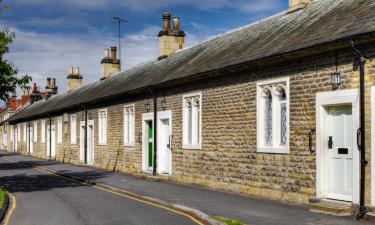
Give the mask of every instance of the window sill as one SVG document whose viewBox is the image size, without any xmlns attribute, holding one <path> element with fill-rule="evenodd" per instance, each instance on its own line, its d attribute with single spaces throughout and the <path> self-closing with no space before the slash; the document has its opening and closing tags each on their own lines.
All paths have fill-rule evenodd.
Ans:
<svg viewBox="0 0 375 225">
<path fill-rule="evenodd" d="M 183 144 L 182 149 L 191 150 L 201 150 L 201 145 L 184 145 Z"/>
<path fill-rule="evenodd" d="M 280 154 L 289 154 L 289 147 L 258 147 L 257 150 L 258 153 L 263 153 Z"/>
<path fill-rule="evenodd" d="M 108 144 L 106 143 L 98 143 L 99 146 L 106 146 Z"/>
<path fill-rule="evenodd" d="M 124 147 L 135 147 L 135 143 L 126 143 L 125 142 Z"/>
</svg>

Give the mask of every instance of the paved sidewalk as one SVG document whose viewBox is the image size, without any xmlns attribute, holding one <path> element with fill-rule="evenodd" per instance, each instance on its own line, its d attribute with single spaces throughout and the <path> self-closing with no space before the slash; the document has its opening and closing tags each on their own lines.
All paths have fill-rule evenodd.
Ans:
<svg viewBox="0 0 375 225">
<path fill-rule="evenodd" d="M 95 168 L 79 166 L 52 161 L 41 160 L 33 157 L 17 155 L 7 155 L 11 153 L 0 151 L 0 157 L 6 156 L 18 161 L 22 161 L 59 172 L 67 175 L 118 188 L 141 195 L 155 198 L 175 204 L 182 205 L 200 210 L 210 215 L 217 215 L 232 218 L 242 221 L 247 224 L 254 225 L 328 225 L 371 224 L 368 222 L 359 222 L 347 217 L 337 217 L 310 212 L 305 205 L 286 204 L 276 201 L 267 200 L 248 197 L 221 191 L 210 190 L 194 186 L 181 185 L 168 182 L 157 182 L 145 180 L 124 174 L 111 172 Z"/>
</svg>

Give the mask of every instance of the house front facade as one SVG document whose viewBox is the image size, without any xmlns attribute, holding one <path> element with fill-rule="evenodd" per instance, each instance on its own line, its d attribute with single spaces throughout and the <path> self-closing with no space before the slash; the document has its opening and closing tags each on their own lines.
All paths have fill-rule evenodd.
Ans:
<svg viewBox="0 0 375 225">
<path fill-rule="evenodd" d="M 180 183 L 191 184 L 291 202 L 307 203 L 311 198 L 331 199 L 360 205 L 361 189 L 361 151 L 365 151 L 366 160 L 364 194 L 366 206 L 375 206 L 375 166 L 371 162 L 375 154 L 374 134 L 375 124 L 375 25 L 375 2 L 362 0 L 317 0 L 313 1 L 291 1 L 289 10 L 274 16 L 227 33 L 190 48 L 171 52 L 163 49 L 158 60 L 121 72 L 116 72 L 118 61 L 106 51 L 102 62 L 105 66 L 101 80 L 89 85 L 73 88 L 69 92 L 36 102 L 7 120 L 11 124 L 8 129 L 20 129 L 8 143 L 17 143 L 16 149 L 3 146 L 7 150 L 70 163 L 91 165 L 102 168 L 133 174 L 158 174 Z M 173 28 L 169 28 L 170 14 L 163 14 L 164 28 L 159 34 L 161 48 L 180 49 L 183 45 L 184 33 L 179 30 L 179 19 L 173 19 Z M 360 71 L 355 67 L 358 58 L 352 44 L 366 56 L 364 71 L 365 77 L 365 149 L 359 149 L 360 107 Z M 81 79 L 79 73 L 70 72 L 68 78 Z M 105 73 L 110 64 L 115 72 Z"/>
</svg>

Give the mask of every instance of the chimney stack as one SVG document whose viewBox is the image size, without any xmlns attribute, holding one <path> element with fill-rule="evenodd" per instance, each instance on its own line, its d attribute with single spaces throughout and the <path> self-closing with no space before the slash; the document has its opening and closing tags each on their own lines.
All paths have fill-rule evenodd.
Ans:
<svg viewBox="0 0 375 225">
<path fill-rule="evenodd" d="M 69 92 L 77 88 L 82 86 L 82 82 L 83 78 L 81 74 L 80 73 L 79 67 L 69 67 L 69 73 L 67 77 L 68 81 L 68 89 L 67 91 Z M 57 92 L 57 88 L 56 86 L 56 90 Z M 52 81 L 55 82 L 55 81 L 56 80 Z"/>
<path fill-rule="evenodd" d="M 180 30 L 180 21 L 178 17 L 174 17 L 173 20 L 173 27 L 171 31 L 170 24 L 171 14 L 167 12 L 165 13 L 164 13 L 162 17 L 163 19 L 164 25 L 163 29 L 159 32 L 158 37 L 159 35 L 159 60 L 160 60 L 167 57 L 171 54 L 175 52 L 175 51 L 183 48 L 184 47 L 184 43 L 185 35 L 184 31 Z"/>
<path fill-rule="evenodd" d="M 311 0 L 289 0 L 289 6 L 288 13 L 289 13 L 305 8 L 309 3 L 310 5 Z"/>
<path fill-rule="evenodd" d="M 37 86 L 36 83 L 33 83 L 32 87 L 32 91 L 30 95 L 30 99 L 31 103 L 33 103 L 42 99 L 42 96 L 41 96 Z"/>
<path fill-rule="evenodd" d="M 56 85 L 56 81 L 55 83 L 56 79 L 54 78 L 52 78 L 48 77 L 47 80 L 47 84 L 45 88 L 47 96 L 49 96 L 56 95 L 57 93 L 58 87 Z"/>
<path fill-rule="evenodd" d="M 109 49 L 105 49 L 104 52 L 104 57 L 101 61 L 102 66 L 101 70 L 101 80 L 103 80 L 115 73 L 120 72 L 120 61 L 117 57 L 117 47 L 113 46 L 110 48 L 111 52 L 111 58 L 109 55 Z"/>
</svg>

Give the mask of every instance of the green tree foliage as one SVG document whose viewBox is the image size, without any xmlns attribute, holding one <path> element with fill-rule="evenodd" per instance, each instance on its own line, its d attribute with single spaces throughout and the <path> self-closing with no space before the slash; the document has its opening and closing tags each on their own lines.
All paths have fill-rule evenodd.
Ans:
<svg viewBox="0 0 375 225">
<path fill-rule="evenodd" d="M 18 87 L 22 88 L 26 88 L 28 83 L 32 80 L 30 76 L 26 75 L 22 76 L 18 76 L 18 69 L 10 62 L 6 58 L 6 54 L 9 53 L 9 45 L 12 44 L 15 38 L 15 33 L 10 31 L 9 27 L 4 27 L 0 32 L 0 99 L 4 101 L 8 99 L 10 93 L 14 91 Z M 1 0 L 0 1 L 0 13 L 3 13 L 7 8 L 1 5 Z"/>
</svg>

